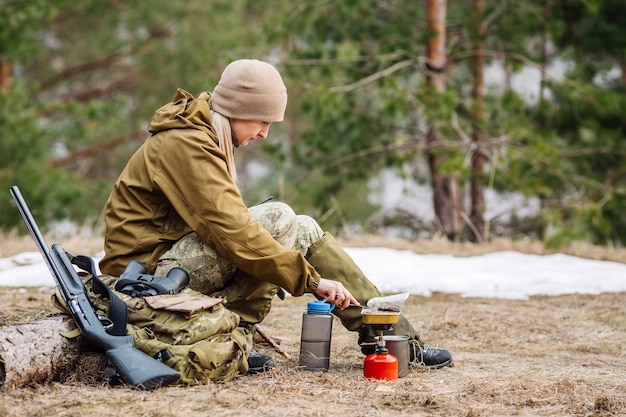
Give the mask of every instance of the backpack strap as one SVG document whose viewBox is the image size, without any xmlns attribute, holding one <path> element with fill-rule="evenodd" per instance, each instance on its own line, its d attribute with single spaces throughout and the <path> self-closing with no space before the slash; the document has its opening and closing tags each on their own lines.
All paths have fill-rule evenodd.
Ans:
<svg viewBox="0 0 626 417">
<path fill-rule="evenodd" d="M 93 282 L 92 288 L 95 293 L 109 300 L 109 319 L 113 325 L 105 331 L 110 334 L 116 336 L 122 336 L 126 335 L 126 327 L 128 319 L 128 313 L 126 304 L 113 292 L 111 288 L 104 283 L 98 276 L 93 258 L 83 255 L 73 256 L 68 253 L 68 256 L 72 263 L 81 269 L 91 274 Z"/>
</svg>

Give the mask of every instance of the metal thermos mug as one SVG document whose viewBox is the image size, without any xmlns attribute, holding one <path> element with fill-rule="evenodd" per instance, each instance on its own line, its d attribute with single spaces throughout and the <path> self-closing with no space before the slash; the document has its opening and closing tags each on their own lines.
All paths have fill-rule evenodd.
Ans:
<svg viewBox="0 0 626 417">
<path fill-rule="evenodd" d="M 307 302 L 307 309 L 302 318 L 302 326 L 299 365 L 303 370 L 316 370 L 323 371 L 329 369 L 333 317 L 331 313 L 335 306 L 324 301 L 319 301 Z"/>
<path fill-rule="evenodd" d="M 398 377 L 403 377 L 407 375 L 409 371 L 410 354 L 408 336 L 400 335 L 385 335 L 384 337 L 389 354 L 390 354 L 396 357 L 398 361 Z"/>
</svg>

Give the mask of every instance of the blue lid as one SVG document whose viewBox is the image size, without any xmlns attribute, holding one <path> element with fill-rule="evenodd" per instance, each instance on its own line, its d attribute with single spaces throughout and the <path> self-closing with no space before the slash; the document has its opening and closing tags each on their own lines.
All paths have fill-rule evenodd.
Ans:
<svg viewBox="0 0 626 417">
<path fill-rule="evenodd" d="M 324 300 L 315 300 L 317 301 L 309 302 L 307 304 L 307 310 L 308 312 L 319 313 L 329 312 L 333 310 L 336 306 L 329 303 Z"/>
</svg>

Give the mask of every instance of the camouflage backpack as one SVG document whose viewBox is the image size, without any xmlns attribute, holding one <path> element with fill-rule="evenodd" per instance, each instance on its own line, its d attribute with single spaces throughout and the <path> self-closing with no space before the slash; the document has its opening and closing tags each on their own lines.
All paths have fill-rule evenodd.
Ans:
<svg viewBox="0 0 626 417">
<path fill-rule="evenodd" d="M 177 294 L 165 294 L 146 297 L 135 297 L 112 290 L 126 305 L 128 310 L 128 323 L 126 327 L 126 333 L 133 336 L 135 347 L 151 356 L 160 360 L 181 374 L 178 384 L 186 385 L 203 384 L 209 381 L 229 381 L 240 372 L 245 374 L 248 370 L 248 357 L 253 343 L 251 331 L 239 326 L 239 316 L 225 307 L 225 300 L 210 297 L 186 287 Z M 109 317 L 109 300 L 94 292 L 92 275 L 81 273 L 81 277 L 88 291 L 88 296 L 97 313 L 105 317 Z M 98 276 L 109 288 L 113 288 L 117 278 L 106 275 Z M 67 311 L 60 297 L 54 294 L 53 303 L 62 310 Z"/>
</svg>

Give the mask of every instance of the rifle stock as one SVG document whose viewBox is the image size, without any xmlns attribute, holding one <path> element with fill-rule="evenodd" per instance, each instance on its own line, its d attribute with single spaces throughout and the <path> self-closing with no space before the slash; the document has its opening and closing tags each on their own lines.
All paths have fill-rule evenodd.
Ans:
<svg viewBox="0 0 626 417">
<path fill-rule="evenodd" d="M 124 382 L 134 387 L 145 389 L 153 389 L 161 386 L 165 386 L 177 381 L 180 375 L 168 366 L 134 347 L 132 336 L 115 336 L 108 333 L 91 305 L 84 285 L 71 263 L 68 255 L 59 244 L 53 244 L 50 251 L 17 186 L 13 186 L 10 191 L 13 198 L 38 247 L 73 318 L 84 337 L 90 342 L 104 350 L 107 358 L 114 367 Z"/>
</svg>

